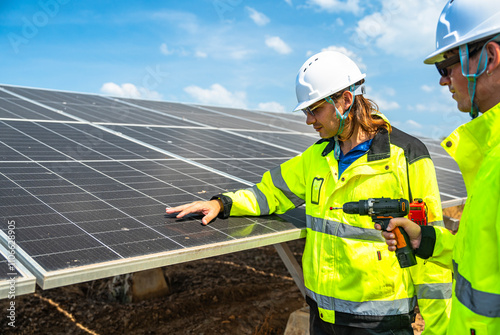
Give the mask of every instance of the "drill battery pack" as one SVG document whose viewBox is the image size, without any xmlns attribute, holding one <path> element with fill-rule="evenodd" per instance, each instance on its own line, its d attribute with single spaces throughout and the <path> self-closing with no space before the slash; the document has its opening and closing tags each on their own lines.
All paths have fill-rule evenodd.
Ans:
<svg viewBox="0 0 500 335">
<path fill-rule="evenodd" d="M 410 209 L 408 218 L 412 221 L 421 226 L 427 226 L 427 207 L 423 199 L 417 198 L 418 199 L 413 199 L 415 200 L 408 205 Z"/>
</svg>

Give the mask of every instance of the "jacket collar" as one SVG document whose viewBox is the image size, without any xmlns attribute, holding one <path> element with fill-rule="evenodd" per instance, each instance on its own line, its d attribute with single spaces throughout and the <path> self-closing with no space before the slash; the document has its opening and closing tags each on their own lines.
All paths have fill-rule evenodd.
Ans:
<svg viewBox="0 0 500 335">
<path fill-rule="evenodd" d="M 489 151 L 500 143 L 500 127 L 499 123 L 500 117 L 500 103 L 495 106 L 477 118 L 459 127 L 441 143 L 443 147 L 456 161 L 459 166 L 467 186 L 472 181 L 480 166 L 482 161 Z"/>
<path fill-rule="evenodd" d="M 390 157 L 390 136 L 387 130 L 382 127 L 377 133 L 373 139 L 371 146 L 367 154 L 367 160 L 368 162 L 386 159 Z M 333 150 L 334 146 L 334 138 L 329 138 L 325 139 L 321 139 L 315 143 L 318 144 L 328 142 L 322 153 L 322 156 L 326 156 Z"/>
<path fill-rule="evenodd" d="M 373 139 L 372 144 L 367 154 L 367 161 L 369 162 L 379 160 L 386 159 L 390 157 L 390 136 L 388 132 L 385 128 L 381 128 L 378 132 Z"/>
</svg>

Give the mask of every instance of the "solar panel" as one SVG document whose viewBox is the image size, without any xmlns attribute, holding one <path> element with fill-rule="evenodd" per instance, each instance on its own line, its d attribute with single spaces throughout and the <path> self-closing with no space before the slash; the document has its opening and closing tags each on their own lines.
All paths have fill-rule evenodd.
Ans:
<svg viewBox="0 0 500 335">
<path fill-rule="evenodd" d="M 35 292 L 35 277 L 25 268 L 21 262 L 17 260 L 17 249 L 15 243 L 10 242 L 5 246 L 0 243 L 0 299 L 8 298 L 9 299 L 13 299 L 18 296 Z M 2 242 L 9 241 L 9 238 L 2 232 L 0 232 L 2 238 Z"/>
<path fill-rule="evenodd" d="M 227 190 L 247 187 L 259 181 L 264 172 L 297 155 L 317 140 L 317 135 L 305 124 L 303 115 L 286 115 L 227 108 L 134 99 L 112 98 L 89 94 L 45 90 L 3 85 L 0 89 L 0 210 L 3 220 L 16 220 L 16 238 L 19 260 L 34 274 L 41 288 L 49 288 L 153 268 L 171 264 L 293 240 L 304 236 L 304 209 L 300 208 L 280 216 L 254 217 L 232 217 L 226 220 L 218 220 L 207 226 L 201 226 L 199 217 L 191 216 L 181 219 L 164 215 L 164 208 L 196 200 L 203 200 Z M 431 146 L 433 159 L 444 164 L 437 174 L 444 205 L 464 198 L 466 193 L 456 181 L 462 179 L 458 169 L 444 158 L 442 152 Z"/>
<path fill-rule="evenodd" d="M 302 236 L 303 209 L 281 217 L 239 218 L 217 221 L 207 227 L 200 227 L 197 216 L 181 220 L 164 216 L 164 208 L 225 191 L 250 185 L 267 169 L 297 154 L 292 150 L 266 146 L 245 136 L 205 126 L 194 125 L 179 118 L 172 118 L 147 110 L 133 111 L 142 124 L 107 117 L 120 123 L 95 124 L 87 120 L 101 121 L 107 107 L 113 109 L 117 102 L 111 99 L 75 94 L 9 87 L 15 95 L 15 99 L 3 95 L 4 99 L 21 100 L 25 95 L 32 108 L 43 108 L 47 114 L 44 119 L 31 120 L 21 113 L 0 120 L 0 139 L 2 158 L 0 167 L 2 206 L 2 216 L 17 219 L 18 248 L 22 251 L 22 259 L 36 276 L 40 287 L 48 288 L 200 258 L 296 239 Z M 238 150 L 220 149 L 234 142 Z M 207 148 L 205 143 L 213 143 L 214 149 Z M 145 126 L 153 121 L 155 125 Z"/>
</svg>

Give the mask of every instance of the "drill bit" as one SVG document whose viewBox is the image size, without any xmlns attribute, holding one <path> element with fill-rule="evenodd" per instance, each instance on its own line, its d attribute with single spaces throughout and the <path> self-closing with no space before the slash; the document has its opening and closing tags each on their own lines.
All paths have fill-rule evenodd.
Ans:
<svg viewBox="0 0 500 335">
<path fill-rule="evenodd" d="M 343 209 L 343 207 L 330 207 L 330 210 L 336 210 Z"/>
</svg>

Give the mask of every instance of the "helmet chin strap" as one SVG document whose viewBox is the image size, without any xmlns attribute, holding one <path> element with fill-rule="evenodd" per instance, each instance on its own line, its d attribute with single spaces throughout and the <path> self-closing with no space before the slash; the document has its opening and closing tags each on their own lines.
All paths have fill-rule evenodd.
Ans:
<svg viewBox="0 0 500 335">
<path fill-rule="evenodd" d="M 357 94 L 365 94 L 364 85 L 358 85 L 352 84 L 354 85 L 349 86 L 349 90 L 353 95 L 353 99 L 351 104 L 346 112 L 342 115 L 335 105 L 335 101 L 329 96 L 324 99 L 329 103 L 335 107 L 336 116 L 340 121 L 338 130 L 334 138 L 335 142 L 334 151 L 334 155 L 337 160 L 340 158 L 340 150 L 339 135 L 341 135 L 344 129 L 345 121 L 347 118 L 351 109 L 354 104 L 354 99 Z"/>
<path fill-rule="evenodd" d="M 463 76 L 467 78 L 468 82 L 468 90 L 469 96 L 471 100 L 471 109 L 469 113 L 472 119 L 476 118 L 479 113 L 479 106 L 474 101 L 476 90 L 477 78 L 485 72 L 487 65 L 488 60 L 485 51 L 485 47 L 489 42 L 494 40 L 500 37 L 500 33 L 494 37 L 488 40 L 483 46 L 480 53 L 480 56 L 475 74 L 469 73 L 469 52 L 467 43 L 459 47 L 459 53 L 461 61 L 461 69 Z"/>
</svg>

